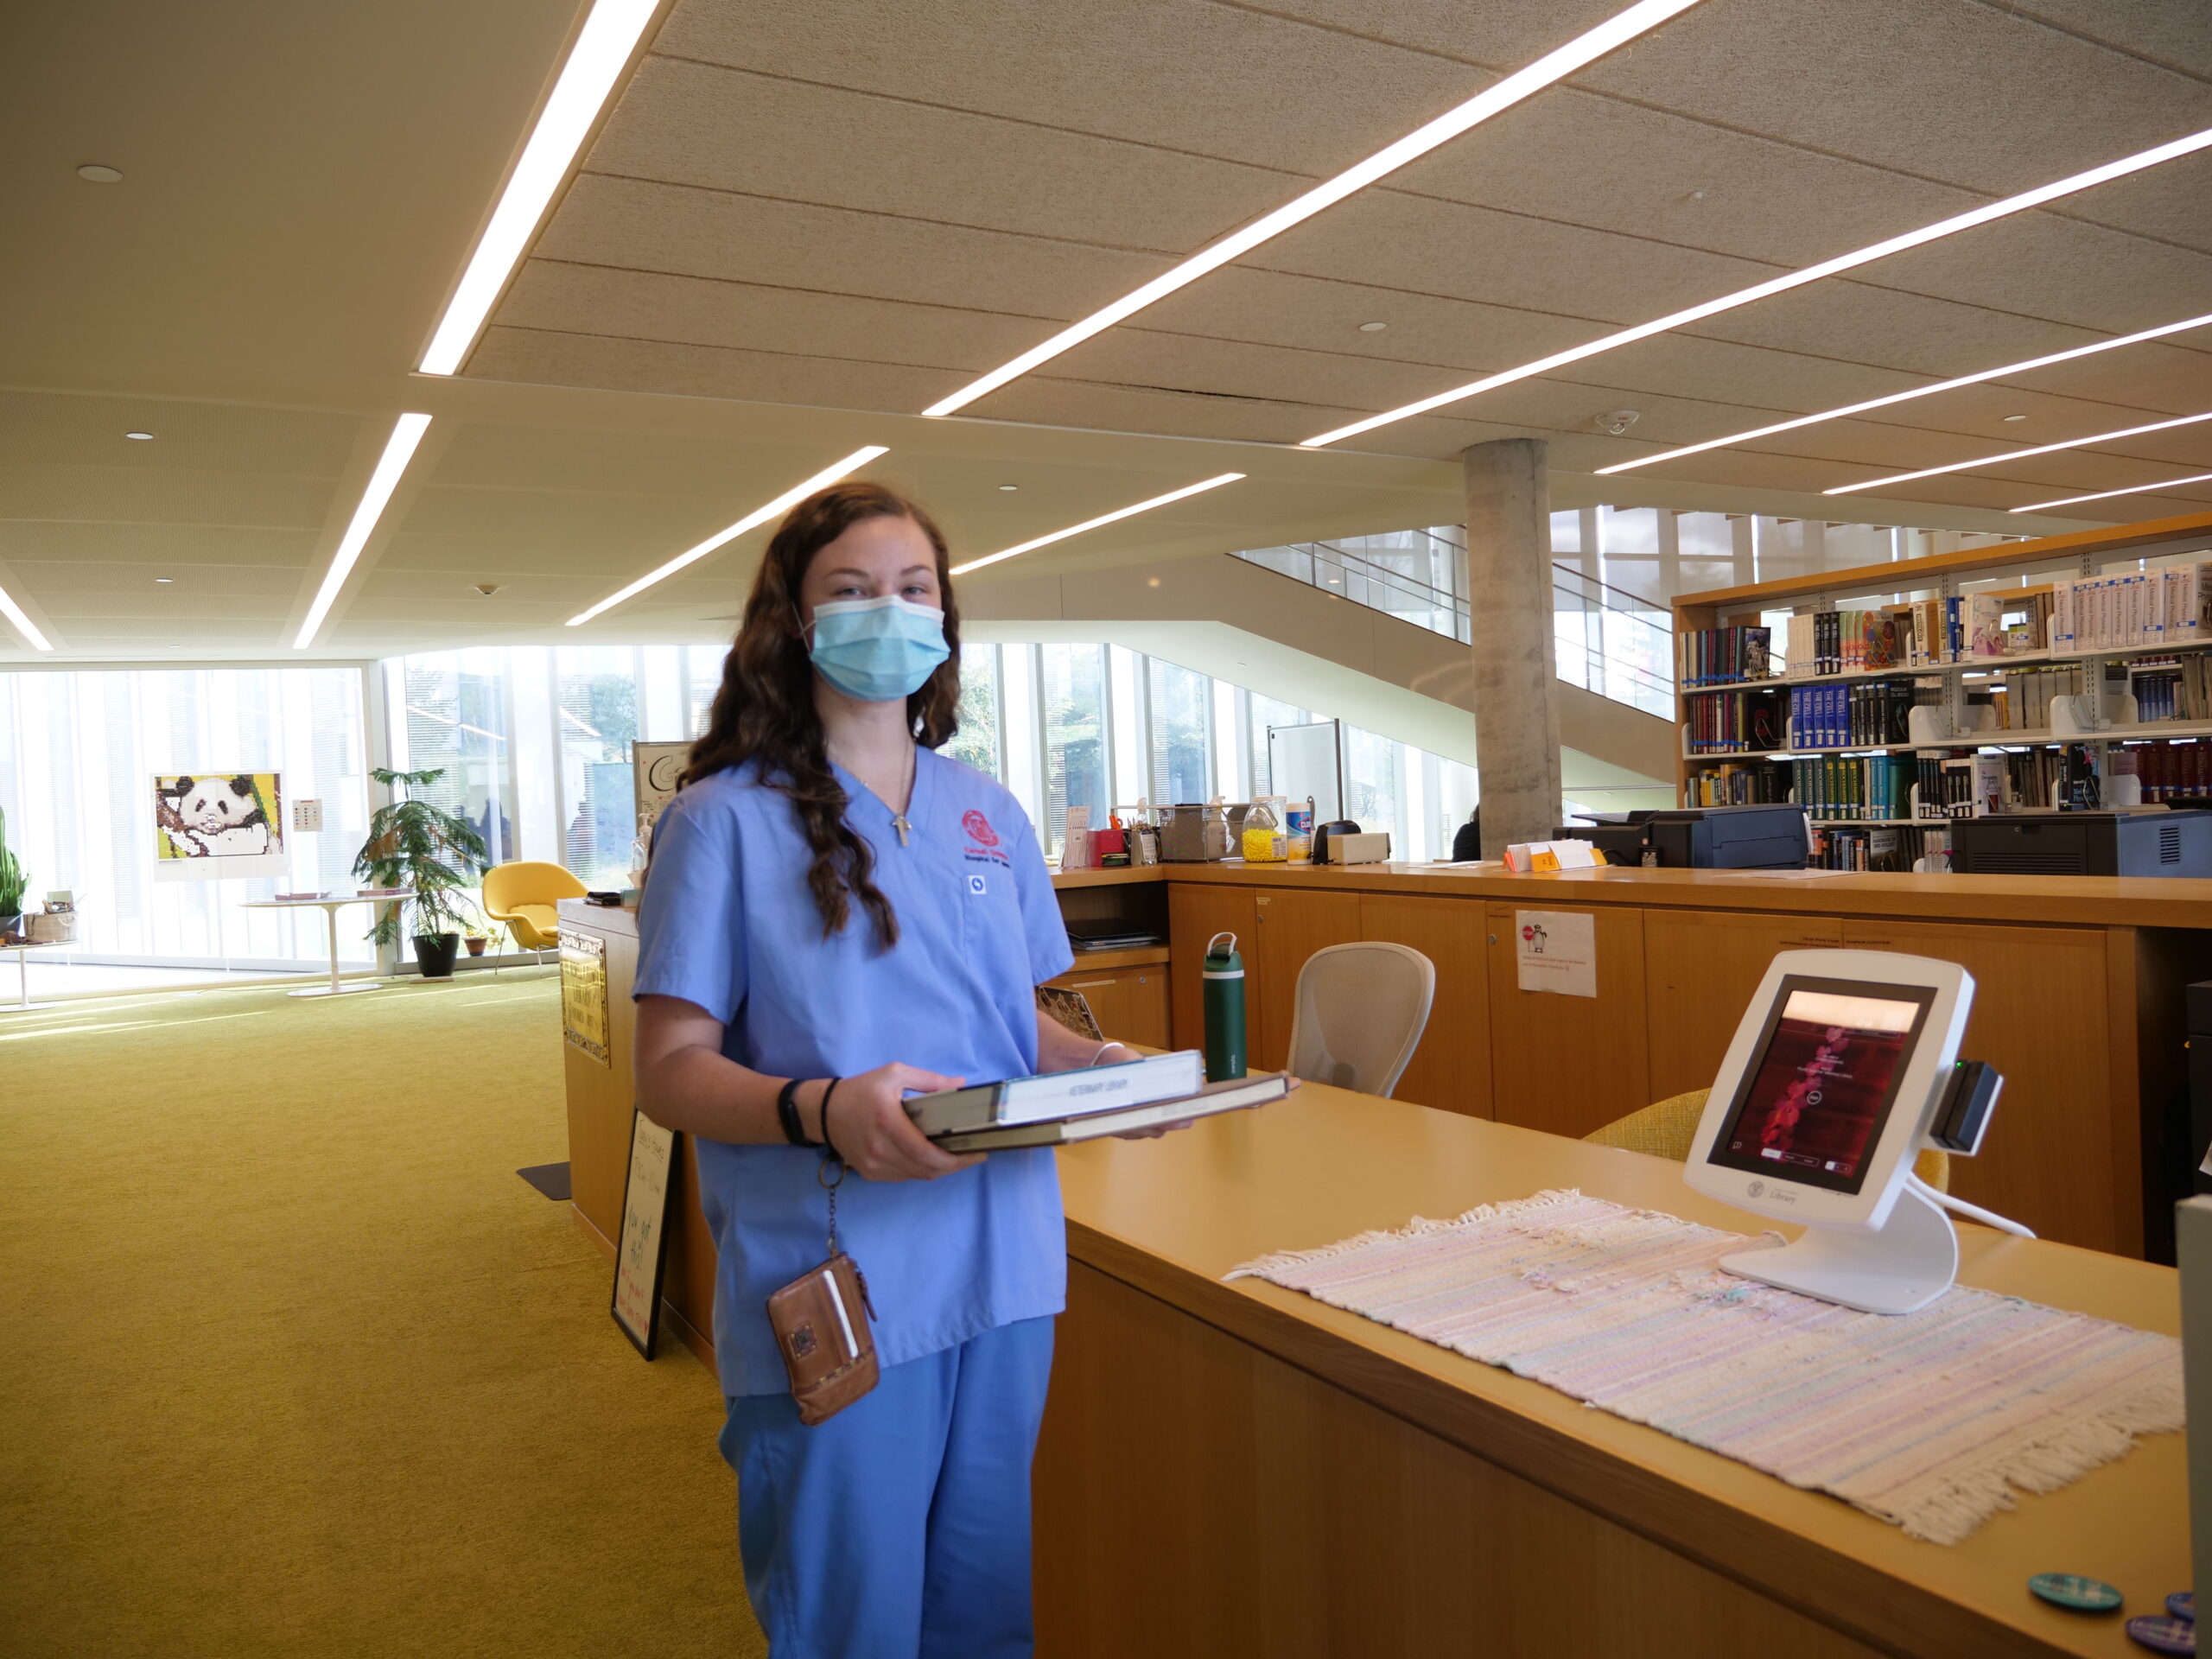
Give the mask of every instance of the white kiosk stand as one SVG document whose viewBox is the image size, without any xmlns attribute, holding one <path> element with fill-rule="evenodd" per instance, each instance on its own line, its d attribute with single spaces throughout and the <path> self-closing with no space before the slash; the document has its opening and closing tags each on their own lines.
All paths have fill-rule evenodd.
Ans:
<svg viewBox="0 0 2212 1659">
<path fill-rule="evenodd" d="M 1982 1064 L 1956 1058 L 1974 990 L 1972 978 L 1956 963 L 1888 952 L 1815 950 L 1781 952 L 1772 961 L 1731 1043 L 1694 1141 L 1685 1175 L 1693 1189 L 1762 1216 L 1804 1224 L 1804 1236 L 1786 1247 L 1735 1252 L 1719 1265 L 1741 1276 L 1870 1313 L 1905 1314 L 1927 1306 L 1952 1285 L 1958 1265 L 1958 1242 L 1946 1207 L 2025 1236 L 2026 1229 L 1934 1190 L 1913 1175 L 1913 1158 L 1924 1143 L 1967 1157 L 1977 1151 L 2002 1081 Z"/>
</svg>

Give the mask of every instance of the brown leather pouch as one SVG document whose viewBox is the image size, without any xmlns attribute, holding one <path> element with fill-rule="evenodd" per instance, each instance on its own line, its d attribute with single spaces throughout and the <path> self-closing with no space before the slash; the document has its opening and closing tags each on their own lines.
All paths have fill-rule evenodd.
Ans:
<svg viewBox="0 0 2212 1659">
<path fill-rule="evenodd" d="M 816 1427 L 871 1390 L 878 1382 L 879 1368 L 870 1324 L 872 1313 L 864 1278 L 850 1257 L 839 1250 L 817 1268 L 770 1294 L 766 1306 L 804 1426 Z"/>
</svg>

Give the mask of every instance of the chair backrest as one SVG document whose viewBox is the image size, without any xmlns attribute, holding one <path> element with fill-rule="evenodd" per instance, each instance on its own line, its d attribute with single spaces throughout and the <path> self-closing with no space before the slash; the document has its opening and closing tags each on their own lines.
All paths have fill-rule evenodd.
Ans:
<svg viewBox="0 0 2212 1659">
<path fill-rule="evenodd" d="M 1418 1046 L 1433 1003 L 1436 973 L 1428 957 L 1408 947 L 1378 941 L 1330 946 L 1312 955 L 1300 971 L 1287 1070 L 1300 1078 L 1385 1096 L 1389 1096 Z"/>
<path fill-rule="evenodd" d="M 481 887 L 485 910 L 498 919 L 520 904 L 553 905 L 560 899 L 582 897 L 588 889 L 575 875 L 559 864 L 533 861 L 516 861 L 499 865 L 486 873 Z"/>
</svg>

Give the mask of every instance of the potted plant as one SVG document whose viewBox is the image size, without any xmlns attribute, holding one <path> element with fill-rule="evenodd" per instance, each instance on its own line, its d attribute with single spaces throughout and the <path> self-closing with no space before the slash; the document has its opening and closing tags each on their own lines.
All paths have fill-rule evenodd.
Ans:
<svg viewBox="0 0 2212 1659">
<path fill-rule="evenodd" d="M 424 978 L 450 979 L 469 905 L 463 890 L 476 884 L 490 859 L 482 836 L 467 820 L 410 794 L 377 810 L 371 817 L 367 838 L 354 860 L 353 873 L 378 887 L 404 888 L 409 895 L 404 905 L 384 906 L 369 938 L 378 944 L 392 943 L 398 936 L 403 910 L 409 913 L 416 958 Z M 388 788 L 422 790 L 442 777 L 442 768 L 408 772 L 375 767 L 372 777 Z"/>
<path fill-rule="evenodd" d="M 476 919 L 469 923 L 464 930 L 464 942 L 469 955 L 473 957 L 481 958 L 489 942 L 494 935 L 493 927 L 480 912 Z"/>
<path fill-rule="evenodd" d="M 20 937 L 22 930 L 22 900 L 29 879 L 7 843 L 4 812 L 0 812 L 0 941 L 13 941 Z"/>
</svg>

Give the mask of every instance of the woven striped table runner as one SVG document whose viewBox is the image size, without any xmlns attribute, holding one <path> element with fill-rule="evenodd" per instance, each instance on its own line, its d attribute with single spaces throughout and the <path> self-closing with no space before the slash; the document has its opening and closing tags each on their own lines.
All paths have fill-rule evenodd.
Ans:
<svg viewBox="0 0 2212 1659">
<path fill-rule="evenodd" d="M 1868 1315 L 1722 1272 L 1716 1260 L 1756 1240 L 1560 1190 L 1312 1250 L 1281 1252 L 1238 1268 L 1229 1277 L 1255 1276 L 1548 1385 L 1580 1401 L 1741 1461 L 1802 1488 L 1827 1491 L 1931 1542 L 1957 1542 L 2022 1491 L 2049 1492 L 2128 1451 L 2136 1434 L 2179 1430 L 2183 1421 L 2180 1347 L 2176 1339 L 1987 1292 L 1956 1287 L 1918 1314 Z"/>
</svg>

